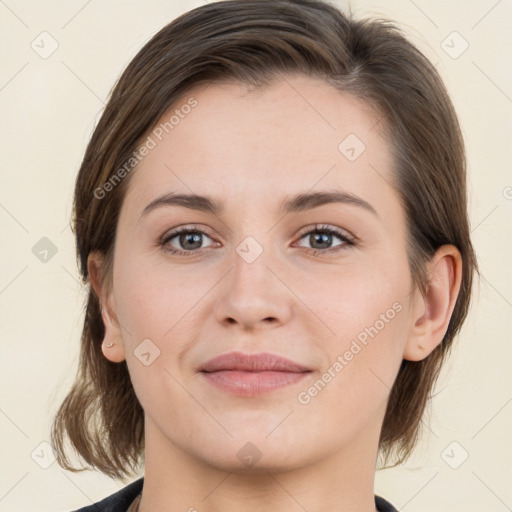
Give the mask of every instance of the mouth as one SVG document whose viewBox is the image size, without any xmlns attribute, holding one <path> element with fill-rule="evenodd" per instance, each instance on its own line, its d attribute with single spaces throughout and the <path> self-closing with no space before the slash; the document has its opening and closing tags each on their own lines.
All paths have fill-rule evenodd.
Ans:
<svg viewBox="0 0 512 512">
<path fill-rule="evenodd" d="M 291 360 L 270 353 L 246 354 L 238 352 L 231 352 L 211 359 L 200 368 L 200 372 L 209 383 L 217 388 L 234 395 L 249 397 L 259 395 L 297 383 L 310 373 L 310 369 Z"/>
</svg>

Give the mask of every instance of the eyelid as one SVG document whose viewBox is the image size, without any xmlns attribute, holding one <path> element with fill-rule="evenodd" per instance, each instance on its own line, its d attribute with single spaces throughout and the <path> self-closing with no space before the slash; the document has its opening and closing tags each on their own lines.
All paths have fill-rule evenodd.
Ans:
<svg viewBox="0 0 512 512">
<path fill-rule="evenodd" d="M 208 227 L 191 224 L 191 225 L 186 224 L 186 225 L 177 226 L 167 231 L 160 237 L 159 242 L 164 243 L 165 241 L 175 237 L 183 232 L 192 232 L 197 231 L 205 234 L 212 239 L 215 238 L 213 232 Z"/>
<path fill-rule="evenodd" d="M 211 229 L 205 226 L 193 225 L 182 225 L 171 229 L 161 236 L 158 243 L 162 247 L 168 252 L 175 255 L 184 256 L 191 256 L 199 254 L 209 247 L 214 246 L 217 242 L 216 238 Z M 324 254 L 335 253 L 342 250 L 348 246 L 354 246 L 359 242 L 358 238 L 343 228 L 326 224 L 318 224 L 318 223 L 301 229 L 295 237 L 299 241 L 307 235 L 314 233 L 327 233 L 337 237 L 344 243 L 325 249 L 318 249 L 299 246 L 311 253 L 318 254 Z M 173 239 L 184 232 L 197 232 L 205 235 L 213 241 L 213 245 L 195 250 L 188 251 L 177 248 L 166 248 L 167 244 Z"/>
<path fill-rule="evenodd" d="M 313 232 L 330 232 L 340 237 L 345 238 L 354 244 L 358 242 L 358 238 L 354 235 L 348 231 L 342 228 L 336 226 L 325 224 L 318 224 L 318 223 L 312 226 L 309 226 L 300 230 L 297 236 L 301 238 L 305 235 L 309 234 Z"/>
<path fill-rule="evenodd" d="M 205 248 L 201 248 L 197 250 L 188 251 L 170 246 L 170 241 L 184 232 L 186 233 L 191 232 L 198 232 L 201 234 L 205 235 L 212 240 L 211 246 L 218 244 L 215 237 L 211 232 L 210 228 L 204 226 L 192 225 L 181 225 L 167 231 L 158 239 L 157 246 L 165 252 L 170 254 L 172 256 L 185 257 L 192 257 L 203 253 Z"/>
</svg>

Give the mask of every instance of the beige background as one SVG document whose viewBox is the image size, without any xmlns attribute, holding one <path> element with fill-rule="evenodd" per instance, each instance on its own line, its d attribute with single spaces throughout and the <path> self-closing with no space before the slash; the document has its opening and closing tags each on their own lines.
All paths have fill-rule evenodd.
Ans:
<svg viewBox="0 0 512 512">
<path fill-rule="evenodd" d="M 1 154 L 0 221 L 1 225 L 0 324 L 2 338 L 0 416 L 2 451 L 0 481 L 0 511 L 65 511 L 90 504 L 127 485 L 92 472 L 70 473 L 51 463 L 51 454 L 43 443 L 48 440 L 51 417 L 70 385 L 76 369 L 84 295 L 79 284 L 74 255 L 74 239 L 69 227 L 74 180 L 86 145 L 112 85 L 132 57 L 155 32 L 179 14 L 203 3 L 199 1 L 37 1 L 0 0 L 0 37 L 2 64 L 0 72 Z M 372 0 L 350 2 L 356 16 L 376 15 L 394 19 L 438 67 L 451 93 L 462 124 L 468 148 L 472 233 L 483 275 L 470 316 L 436 389 L 430 426 L 414 456 L 406 466 L 377 473 L 375 490 L 404 512 L 499 511 L 512 510 L 512 387 L 510 334 L 512 327 L 511 231 L 512 205 L 512 76 L 510 65 L 512 6 L 511 0 L 451 1 L 404 0 L 389 2 Z M 31 250 L 45 236 L 58 250 L 44 264 Z M 58 43 L 58 48 L 49 56 L 40 54 Z"/>
</svg>

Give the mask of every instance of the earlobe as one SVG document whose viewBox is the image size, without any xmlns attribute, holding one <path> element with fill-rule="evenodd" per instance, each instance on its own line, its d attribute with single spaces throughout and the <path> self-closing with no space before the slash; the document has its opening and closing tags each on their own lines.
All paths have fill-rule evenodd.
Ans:
<svg viewBox="0 0 512 512">
<path fill-rule="evenodd" d="M 102 351 L 105 357 L 112 362 L 120 362 L 125 360 L 124 344 L 122 339 L 120 326 L 115 314 L 115 309 L 113 305 L 110 305 L 112 297 L 107 295 L 107 290 L 102 289 L 100 274 L 101 276 L 101 266 L 103 262 L 103 256 L 97 252 L 92 252 L 88 258 L 88 271 L 90 278 L 91 285 L 99 300 L 101 307 L 101 312 L 105 330 L 104 339 L 102 343 Z"/>
<path fill-rule="evenodd" d="M 122 339 L 119 325 L 117 322 L 113 322 L 111 317 L 106 309 L 102 307 L 102 316 L 105 328 L 105 335 L 102 344 L 102 351 L 105 357 L 112 362 L 122 362 L 125 358 L 124 345 Z"/>
<path fill-rule="evenodd" d="M 446 333 L 460 289 L 462 273 L 462 259 L 459 251 L 454 245 L 443 245 L 436 252 L 429 264 L 429 285 L 425 298 L 417 293 L 416 302 L 413 308 L 413 316 L 409 336 L 403 354 L 404 359 L 412 361 L 418 361 L 427 357 L 442 341 Z"/>
</svg>

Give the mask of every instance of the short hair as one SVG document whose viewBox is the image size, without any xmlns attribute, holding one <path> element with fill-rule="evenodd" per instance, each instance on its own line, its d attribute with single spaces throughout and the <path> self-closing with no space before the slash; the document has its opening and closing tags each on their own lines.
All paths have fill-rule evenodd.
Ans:
<svg viewBox="0 0 512 512">
<path fill-rule="evenodd" d="M 393 158 L 392 186 L 396 189 L 406 215 L 408 260 L 414 287 L 425 294 L 430 283 L 426 263 L 441 245 L 454 244 L 462 256 L 462 279 L 459 294 L 443 340 L 423 361 L 403 360 L 391 390 L 379 440 L 379 452 L 385 464 L 394 459 L 394 466 L 406 461 L 418 441 L 421 421 L 442 365 L 469 309 L 473 274 L 478 268 L 470 237 L 466 192 L 466 168 L 464 144 L 454 107 L 436 69 L 393 23 L 382 19 L 356 19 L 324 0 L 228 0 L 200 6 L 178 17 L 153 36 L 134 57 L 116 83 L 86 149 L 75 184 L 72 227 L 76 240 L 77 257 L 84 285 L 89 283 L 87 260 L 91 251 L 99 251 L 104 257 L 100 281 L 111 290 L 115 237 L 120 209 L 133 172 L 129 173 L 103 197 L 97 193 L 132 156 L 140 143 L 171 106 L 194 86 L 229 81 L 257 88 L 268 86 L 283 76 L 298 74 L 320 79 L 371 104 L 383 118 Z M 83 471 L 71 465 L 65 444 L 66 435 L 76 452 L 87 464 L 116 479 L 135 474 L 144 454 L 144 412 L 136 396 L 125 361 L 114 364 L 104 357 L 101 347 L 105 332 L 98 295 L 89 285 L 81 342 L 79 364 L 75 382 L 55 415 L 50 438 L 59 464 L 70 471 Z"/>
</svg>

